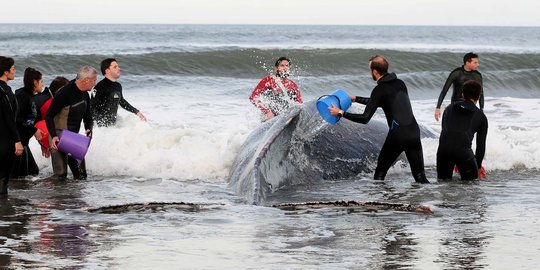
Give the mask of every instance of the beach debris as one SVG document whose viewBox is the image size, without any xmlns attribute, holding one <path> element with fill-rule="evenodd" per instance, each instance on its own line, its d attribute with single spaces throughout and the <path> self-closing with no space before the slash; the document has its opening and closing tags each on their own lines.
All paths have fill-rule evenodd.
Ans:
<svg viewBox="0 0 540 270">
<path fill-rule="evenodd" d="M 273 205 L 271 206 L 279 209 L 288 211 L 301 210 L 317 209 L 330 208 L 347 209 L 362 210 L 368 212 L 388 211 L 389 210 L 394 211 L 413 212 L 429 214 L 433 214 L 433 210 L 431 206 L 415 205 L 403 203 L 378 202 L 368 201 L 353 201 L 355 200 L 346 201 L 342 200 L 342 201 L 303 202 L 301 203 L 284 203 Z"/>
<path fill-rule="evenodd" d="M 156 211 L 161 211 L 170 209 L 186 211 L 195 212 L 219 208 L 225 204 L 218 203 L 200 203 L 178 202 L 149 202 L 145 203 L 132 203 L 117 205 L 104 206 L 92 208 L 84 208 L 80 210 L 91 213 L 118 214 L 128 212 L 149 211 L 147 210 Z"/>
</svg>

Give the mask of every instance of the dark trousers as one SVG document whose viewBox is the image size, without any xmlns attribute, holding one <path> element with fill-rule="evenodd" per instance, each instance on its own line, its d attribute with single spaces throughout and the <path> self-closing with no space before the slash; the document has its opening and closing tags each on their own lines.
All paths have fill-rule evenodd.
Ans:
<svg viewBox="0 0 540 270">
<path fill-rule="evenodd" d="M 393 165 L 401 153 L 405 152 L 408 161 L 410 165 L 411 171 L 416 182 L 425 183 L 429 183 L 425 176 L 423 155 L 419 128 L 417 124 L 413 124 L 406 126 L 398 126 L 389 131 L 378 158 L 378 163 L 375 171 L 374 178 L 378 180 L 383 180 L 391 166 Z"/>
<path fill-rule="evenodd" d="M 15 156 L 14 163 L 11 177 L 15 178 L 19 177 L 23 177 L 29 175 L 36 175 L 39 173 L 39 169 L 31 152 L 30 148 L 26 145 L 23 152 L 20 156 Z"/>
<path fill-rule="evenodd" d="M 475 156 L 472 149 L 468 148 L 447 146 L 442 146 L 440 145 L 437 152 L 437 175 L 438 179 L 448 179 L 452 178 L 453 172 L 454 167 L 457 166 L 462 180 L 472 180 L 478 178 L 478 167 Z"/>
<path fill-rule="evenodd" d="M 51 149 L 51 159 L 54 173 L 54 177 L 58 178 L 63 179 L 67 177 L 67 169 L 68 165 L 73 175 L 74 179 L 87 179 L 87 174 L 84 159 L 79 166 L 78 161 L 71 157 L 57 150 Z"/>
<path fill-rule="evenodd" d="M 8 185 L 12 169 L 15 156 L 15 152 L 14 143 L 10 143 L 0 142 L 0 196 L 7 195 L 8 191 Z"/>
</svg>

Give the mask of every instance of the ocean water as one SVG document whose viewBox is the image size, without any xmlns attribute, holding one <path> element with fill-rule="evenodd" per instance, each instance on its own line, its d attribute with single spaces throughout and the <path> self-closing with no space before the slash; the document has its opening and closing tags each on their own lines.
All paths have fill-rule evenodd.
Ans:
<svg viewBox="0 0 540 270">
<path fill-rule="evenodd" d="M 0 266 L 13 268 L 128 269 L 415 269 L 528 269 L 539 265 L 540 239 L 539 135 L 540 81 L 540 28 L 512 27 L 328 26 L 164 25 L 3 25 L 0 29 L 0 55 L 13 56 L 18 70 L 16 80 L 9 82 L 13 89 L 21 87 L 24 68 L 30 65 L 43 72 L 46 85 L 58 74 L 73 79 L 80 66 L 89 65 L 99 68 L 99 62 L 106 57 L 116 57 L 122 69 L 121 83 L 127 100 L 148 116 L 147 124 L 121 109 L 119 125 L 108 128 L 95 128 L 93 141 L 87 156 L 88 179 L 84 181 L 54 181 L 47 178 L 52 172 L 49 160 L 40 156 L 37 142 L 30 145 L 41 170 L 40 176 L 12 180 L 9 198 L 0 202 Z M 367 69 L 367 60 L 378 53 L 388 58 L 393 72 L 407 83 L 417 121 L 436 132 L 440 132 L 440 123 L 434 120 L 433 112 L 441 88 L 450 71 L 462 64 L 462 56 L 469 50 L 479 54 L 485 89 L 485 112 L 489 120 L 487 150 L 484 165 L 488 172 L 488 180 L 469 182 L 435 182 L 435 156 L 439 140 L 427 138 L 422 141 L 428 178 L 436 183 L 429 185 L 415 185 L 406 165 L 392 168 L 385 182 L 373 181 L 370 174 L 309 186 L 297 186 L 272 194 L 273 203 L 345 200 L 376 201 L 432 206 L 434 214 L 405 213 L 394 211 L 365 212 L 360 210 L 329 209 L 286 211 L 270 207 L 248 205 L 227 186 L 227 177 L 235 157 L 247 136 L 260 125 L 259 113 L 246 99 L 260 79 L 271 72 L 275 59 L 284 55 L 292 59 L 292 77 L 300 86 L 304 100 L 311 100 L 340 88 L 357 95 L 368 95 L 374 86 Z M 147 208 L 128 208 L 115 214 L 84 210 L 116 205 L 137 204 L 151 202 L 185 202 L 200 205 L 195 210 L 175 207 Z M 362 106 L 354 105 L 354 110 L 362 111 Z M 384 117 L 381 110 L 374 117 Z"/>
</svg>

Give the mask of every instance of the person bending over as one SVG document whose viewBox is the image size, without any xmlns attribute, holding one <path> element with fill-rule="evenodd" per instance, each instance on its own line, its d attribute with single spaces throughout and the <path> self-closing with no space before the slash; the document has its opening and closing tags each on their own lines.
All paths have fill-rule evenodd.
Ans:
<svg viewBox="0 0 540 270">
<path fill-rule="evenodd" d="M 465 101 L 456 102 L 451 104 L 445 109 L 442 120 L 442 127 L 437 154 L 437 175 L 438 179 L 451 179 L 454 167 L 457 166 L 462 180 L 470 180 L 478 178 L 480 173 L 483 174 L 482 162 L 485 154 L 486 140 L 488 128 L 488 121 L 486 116 L 476 105 L 480 97 L 482 89 L 481 84 L 473 80 L 469 80 L 463 84 L 462 88 Z M 476 133 L 476 154 L 471 148 L 473 138 Z"/>
</svg>

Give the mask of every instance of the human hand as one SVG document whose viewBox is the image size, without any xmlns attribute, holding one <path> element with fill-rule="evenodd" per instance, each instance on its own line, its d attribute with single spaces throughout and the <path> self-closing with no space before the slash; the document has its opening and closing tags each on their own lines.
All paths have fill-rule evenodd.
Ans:
<svg viewBox="0 0 540 270">
<path fill-rule="evenodd" d="M 328 108 L 328 109 L 330 113 L 332 116 L 336 116 L 341 112 L 343 111 L 341 109 L 337 107 L 332 103 L 331 105 L 333 106 L 329 107 Z"/>
<path fill-rule="evenodd" d="M 16 142 L 15 145 L 15 155 L 17 156 L 21 156 L 24 150 L 24 147 L 23 147 L 21 142 Z"/>
<path fill-rule="evenodd" d="M 44 134 L 40 129 L 37 129 L 34 135 L 34 136 L 37 141 L 41 141 L 43 137 L 43 133 Z"/>
<path fill-rule="evenodd" d="M 49 158 L 50 156 L 50 150 L 48 148 L 41 146 L 42 156 L 46 158 Z"/>
<path fill-rule="evenodd" d="M 275 117 L 274 113 L 270 111 L 271 112 L 266 113 L 265 116 L 265 121 L 273 118 L 274 117 Z"/>
<path fill-rule="evenodd" d="M 51 143 L 51 147 L 56 150 L 58 149 L 57 146 L 57 145 L 59 141 L 59 137 L 58 136 L 54 136 L 56 137 L 53 137 Z"/>
<path fill-rule="evenodd" d="M 434 115 L 437 122 L 438 121 L 439 121 L 441 113 L 440 108 L 436 108 Z"/>
<path fill-rule="evenodd" d="M 140 112 L 139 112 L 136 114 L 140 119 L 141 120 L 146 122 L 147 120 L 145 116 Z"/>
<path fill-rule="evenodd" d="M 482 180 L 486 178 L 486 171 L 484 167 L 482 166 L 478 171 L 478 178 Z"/>
<path fill-rule="evenodd" d="M 356 98 L 356 96 L 352 95 L 350 95 L 350 98 L 352 102 L 355 102 Z"/>
</svg>

